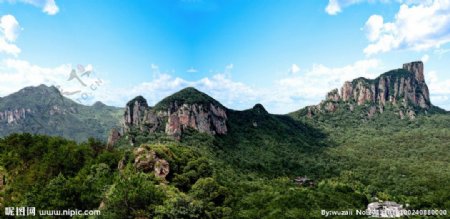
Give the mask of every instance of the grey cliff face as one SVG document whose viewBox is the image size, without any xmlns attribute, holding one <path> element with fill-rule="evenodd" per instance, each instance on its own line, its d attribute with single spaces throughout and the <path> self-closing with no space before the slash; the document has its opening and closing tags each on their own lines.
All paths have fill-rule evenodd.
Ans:
<svg viewBox="0 0 450 219">
<path fill-rule="evenodd" d="M 176 103 L 172 103 L 168 111 L 168 121 L 165 128 L 166 133 L 175 137 L 178 139 L 180 138 L 183 131 L 188 128 L 192 128 L 202 133 L 205 133 L 213 135 L 220 134 L 227 134 L 227 129 L 226 122 L 227 118 L 226 111 L 222 108 L 218 106 L 211 104 L 207 105 L 191 104 L 183 104 L 180 106 Z"/>
<path fill-rule="evenodd" d="M 167 109 L 163 110 L 156 110 L 148 106 L 145 100 L 141 97 L 138 97 L 128 103 L 124 115 L 123 124 L 125 132 L 130 132 L 132 128 L 144 132 L 152 133 L 159 132 L 164 132 L 171 136 L 172 136 L 179 140 L 183 132 L 187 129 L 191 128 L 200 132 L 212 135 L 222 134 L 226 134 L 228 131 L 226 123 L 227 121 L 227 116 L 226 109 L 213 103 L 205 104 L 196 103 L 192 104 L 180 104 L 176 101 L 170 103 Z"/>
<path fill-rule="evenodd" d="M 134 126 L 140 126 L 142 122 L 143 118 L 145 114 L 145 111 L 148 107 L 147 101 L 141 96 L 138 96 L 132 100 L 127 103 L 124 115 L 124 118 L 123 123 L 125 131 L 130 131 L 130 128 Z"/>
<path fill-rule="evenodd" d="M 403 64 L 403 69 L 407 70 L 413 73 L 415 77 L 416 80 L 420 83 L 425 83 L 424 76 L 424 67 L 423 62 L 419 61 L 415 62 L 414 62 Z"/>
<path fill-rule="evenodd" d="M 2 112 L 0 112 L 0 122 L 4 122 L 9 123 L 7 124 L 17 123 L 17 121 L 24 119 L 28 116 L 26 115 L 31 113 L 31 109 L 19 108 L 21 109 L 10 110 L 6 110 Z"/>
<path fill-rule="evenodd" d="M 402 69 L 394 70 L 381 75 L 377 78 L 372 80 L 361 78 L 345 82 L 341 88 L 339 93 L 337 89 L 333 90 L 326 95 L 326 100 L 317 106 L 311 106 L 307 108 L 307 116 L 310 117 L 319 112 L 335 112 L 338 108 L 340 103 L 346 103 L 349 107 L 352 112 L 355 106 L 371 105 L 377 107 L 371 107 L 368 111 L 368 118 L 373 117 L 377 111 L 383 113 L 385 106 L 389 104 L 395 106 L 401 106 L 406 110 L 397 112 L 401 118 L 407 116 L 411 119 L 415 118 L 415 113 L 413 108 L 419 108 L 425 111 L 431 108 L 429 91 L 424 79 L 424 67 L 422 62 L 418 61 L 404 64 Z"/>
</svg>

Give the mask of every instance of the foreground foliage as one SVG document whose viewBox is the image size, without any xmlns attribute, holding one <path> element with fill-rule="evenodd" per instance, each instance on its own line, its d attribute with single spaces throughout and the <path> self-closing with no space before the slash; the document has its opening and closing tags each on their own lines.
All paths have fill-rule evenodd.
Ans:
<svg viewBox="0 0 450 219">
<path fill-rule="evenodd" d="M 7 176 L 6 185 L 1 188 L 1 201 L 4 206 L 34 206 L 38 209 L 102 209 L 102 218 L 308 218 L 321 216 L 320 209 L 332 210 L 365 209 L 368 203 L 378 198 L 408 204 L 411 209 L 450 209 L 450 116 L 443 114 L 421 116 L 414 120 L 400 120 L 393 115 L 388 114 L 364 121 L 352 115 L 342 114 L 329 116 L 325 115 L 311 119 L 295 116 L 275 116 L 254 109 L 238 113 L 230 112 L 230 131 L 228 135 L 214 137 L 191 130 L 184 134 L 181 143 L 160 134 L 144 135 L 131 132 L 137 146 L 144 144 L 170 163 L 170 174 L 163 181 L 151 173 L 144 173 L 134 169 L 132 148 L 124 139 L 114 148 L 107 149 L 103 143 L 92 139 L 82 144 L 56 137 L 25 134 L 13 134 L 0 140 L 0 174 Z M 312 186 L 300 186 L 293 182 L 293 178 L 305 175 L 313 180 Z M 120 171 L 117 166 L 120 160 L 125 160 L 125 165 Z"/>
</svg>

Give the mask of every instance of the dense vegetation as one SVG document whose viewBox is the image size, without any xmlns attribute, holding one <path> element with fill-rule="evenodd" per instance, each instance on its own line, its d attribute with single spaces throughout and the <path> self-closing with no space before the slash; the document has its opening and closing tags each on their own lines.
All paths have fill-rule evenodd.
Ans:
<svg viewBox="0 0 450 219">
<path fill-rule="evenodd" d="M 444 113 L 421 115 L 414 120 L 400 120 L 396 114 L 387 111 L 368 120 L 364 108 L 356 108 L 354 112 L 339 111 L 310 118 L 297 114 L 287 115 L 269 115 L 262 106 L 258 105 L 252 109 L 244 111 L 229 111 L 229 134 L 214 137 L 191 130 L 184 133 L 180 143 L 161 133 L 151 134 L 131 133 L 113 148 L 108 148 L 101 142 L 91 139 L 83 143 L 78 143 L 58 137 L 24 134 L 14 134 L 0 140 L 0 174 L 6 176 L 6 185 L 1 188 L 2 205 L 7 206 L 35 206 L 39 209 L 102 209 L 102 218 L 306 218 L 321 217 L 320 209 L 333 210 L 365 209 L 368 203 L 377 199 L 395 201 L 415 209 L 450 209 L 450 117 Z M 144 173 L 134 167 L 133 149 L 130 145 L 130 138 L 134 139 L 134 145 L 149 148 L 168 161 L 170 165 L 170 172 L 165 181 L 158 178 L 152 173 Z M 306 176 L 314 181 L 311 185 L 303 186 L 295 184 L 292 179 L 299 176 Z M 123 162 L 124 166 L 119 171 L 118 162 Z"/>
<path fill-rule="evenodd" d="M 187 87 L 163 99 L 154 106 L 155 111 L 156 110 L 165 110 L 169 108 L 171 103 L 177 103 L 178 105 L 187 104 L 195 104 L 193 103 L 199 104 L 208 105 L 211 103 L 217 106 L 222 106 L 222 104 L 218 102 L 218 101 L 204 93 L 199 91 L 192 87 Z"/>
</svg>

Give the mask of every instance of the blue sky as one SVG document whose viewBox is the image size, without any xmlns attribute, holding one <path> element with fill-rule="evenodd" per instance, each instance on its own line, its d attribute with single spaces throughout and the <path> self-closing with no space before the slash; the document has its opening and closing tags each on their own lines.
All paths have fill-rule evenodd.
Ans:
<svg viewBox="0 0 450 219">
<path fill-rule="evenodd" d="M 117 1 L 83 0 L 74 1 L 32 0 L 17 0 L 13 1 L 0 1 L 0 96 L 5 96 L 24 87 L 43 84 L 59 86 L 70 98 L 87 105 L 99 100 L 111 105 L 124 106 L 127 101 L 137 95 L 144 95 L 152 105 L 164 97 L 186 86 L 194 86 L 216 98 L 229 108 L 246 109 L 260 102 L 272 113 L 287 113 L 308 105 L 317 104 L 329 90 L 340 87 L 344 81 L 363 76 L 371 79 L 388 70 L 401 67 L 402 63 L 418 60 L 425 61 L 426 78 L 430 88 L 433 103 L 449 110 L 450 104 L 450 0 L 429 0 L 425 1 L 403 0 L 324 0 L 318 1 L 278 0 L 153 0 Z M 78 64 L 94 73 L 81 78 L 86 87 L 74 80 L 68 81 L 71 70 L 76 69 Z"/>
</svg>

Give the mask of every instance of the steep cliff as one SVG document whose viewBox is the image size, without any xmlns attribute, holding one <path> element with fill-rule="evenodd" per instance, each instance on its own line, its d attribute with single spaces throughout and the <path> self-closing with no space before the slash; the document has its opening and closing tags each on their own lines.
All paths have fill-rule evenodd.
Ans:
<svg viewBox="0 0 450 219">
<path fill-rule="evenodd" d="M 124 132 L 128 133 L 134 130 L 151 133 L 158 132 L 164 132 L 177 139 L 181 139 L 182 133 L 187 129 L 191 128 L 200 132 L 213 135 L 220 134 L 226 134 L 228 130 L 226 125 L 227 119 L 227 109 L 217 101 L 205 94 L 193 88 L 186 88 L 164 99 L 153 107 L 149 107 L 146 100 L 140 95 L 127 103 L 123 121 Z"/>
<path fill-rule="evenodd" d="M 366 108 L 367 116 L 372 117 L 377 113 L 383 113 L 388 108 L 394 110 L 402 120 L 407 115 L 410 119 L 414 119 L 417 113 L 427 113 L 433 107 L 430 101 L 429 91 L 424 79 L 424 66 L 421 61 L 403 64 L 403 68 L 389 71 L 374 79 L 358 78 L 352 81 L 346 81 L 340 90 L 335 89 L 327 94 L 325 100 L 318 105 L 314 106 L 310 106 L 306 108 L 306 116 L 311 117 L 318 113 L 332 113 L 340 109 L 352 111 L 357 107 L 361 107 Z"/>
</svg>

